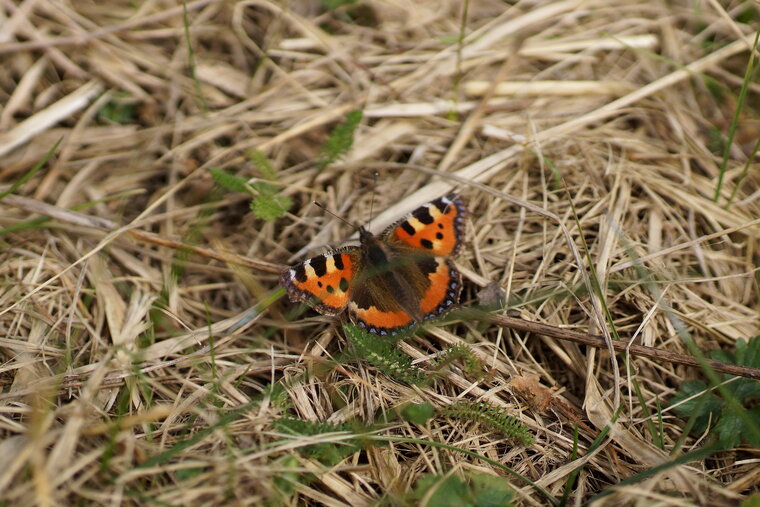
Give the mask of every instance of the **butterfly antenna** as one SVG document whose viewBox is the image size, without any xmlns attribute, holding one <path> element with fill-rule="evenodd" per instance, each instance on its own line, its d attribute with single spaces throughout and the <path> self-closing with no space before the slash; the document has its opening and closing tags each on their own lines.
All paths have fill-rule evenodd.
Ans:
<svg viewBox="0 0 760 507">
<path fill-rule="evenodd" d="M 378 173 L 379 172 L 375 171 L 373 177 L 373 190 L 371 194 L 370 211 L 369 220 L 367 226 L 367 228 L 371 230 L 371 222 L 373 218 L 373 212 L 376 190 Z"/>
<path fill-rule="evenodd" d="M 314 201 L 314 204 L 320 208 L 325 212 L 330 215 L 345 223 L 354 229 L 358 230 L 360 227 L 338 215 L 327 208 L 318 201 Z"/>
</svg>

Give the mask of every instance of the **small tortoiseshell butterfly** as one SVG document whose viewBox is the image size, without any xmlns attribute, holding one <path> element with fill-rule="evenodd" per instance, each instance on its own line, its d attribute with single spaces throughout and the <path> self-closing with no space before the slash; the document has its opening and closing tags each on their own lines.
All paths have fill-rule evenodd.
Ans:
<svg viewBox="0 0 760 507">
<path fill-rule="evenodd" d="M 311 258 L 284 271 L 280 280 L 293 302 L 305 301 L 323 315 L 337 315 L 347 307 L 352 320 L 371 333 L 383 336 L 394 335 L 407 330 L 419 323 L 441 314 L 457 304 L 461 288 L 461 277 L 450 258 L 459 251 L 463 240 L 466 209 L 460 197 L 452 194 L 440 198 L 420 207 L 376 237 L 363 227 L 359 227 L 360 246 L 349 246 Z"/>
</svg>

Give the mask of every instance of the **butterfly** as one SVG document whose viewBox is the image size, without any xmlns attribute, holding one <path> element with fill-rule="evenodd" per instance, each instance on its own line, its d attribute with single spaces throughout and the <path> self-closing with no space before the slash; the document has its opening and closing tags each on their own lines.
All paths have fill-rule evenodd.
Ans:
<svg viewBox="0 0 760 507">
<path fill-rule="evenodd" d="M 337 315 L 347 308 L 352 321 L 371 333 L 382 336 L 393 336 L 409 330 L 421 322 L 439 315 L 453 307 L 458 301 L 462 286 L 461 275 L 450 258 L 460 250 L 463 241 L 466 211 L 463 200 L 457 195 L 450 194 L 423 205 L 378 235 L 373 235 L 363 227 L 358 227 L 360 245 L 345 247 L 311 258 L 282 272 L 281 281 L 293 302 L 305 301 L 323 315 Z"/>
</svg>

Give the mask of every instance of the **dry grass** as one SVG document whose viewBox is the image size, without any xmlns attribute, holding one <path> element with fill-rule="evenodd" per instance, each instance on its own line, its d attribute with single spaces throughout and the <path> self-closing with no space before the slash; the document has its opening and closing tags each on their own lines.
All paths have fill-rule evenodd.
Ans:
<svg viewBox="0 0 760 507">
<path fill-rule="evenodd" d="M 277 290 L 277 267 L 341 242 L 351 231 L 310 204 L 315 198 L 352 221 L 367 222 L 374 187 L 374 231 L 425 201 L 457 188 L 470 202 L 466 249 L 457 261 L 466 277 L 465 306 L 474 305 L 480 289 L 494 282 L 509 292 L 509 308 L 523 318 L 690 355 L 684 334 L 702 350 L 725 349 L 758 334 L 759 175 L 753 149 L 759 134 L 757 85 L 751 81 L 746 102 L 738 101 L 759 11 L 750 1 L 713 1 L 472 1 L 464 19 L 461 2 L 371 0 L 329 12 L 320 2 L 216 1 L 172 2 L 26 2 L 0 3 L 0 180 L 5 188 L 21 179 L 62 138 L 59 149 L 35 176 L 1 201 L 0 372 L 0 501 L 4 504 L 289 504 L 361 505 L 430 502 L 409 495 L 425 474 L 501 476 L 513 486 L 519 505 L 546 504 L 548 498 L 498 465 L 509 467 L 560 499 L 571 471 L 579 471 L 568 500 L 579 503 L 607 491 L 600 503 L 729 504 L 760 490 L 759 451 L 746 444 L 665 469 L 613 490 L 619 482 L 705 445 L 713 435 L 684 436 L 684 422 L 664 407 L 685 379 L 705 378 L 700 369 L 640 357 L 626 363 L 604 351 L 464 318 L 424 330 L 401 349 L 429 372 L 437 355 L 449 345 L 467 343 L 485 365 L 481 375 L 468 375 L 458 362 L 438 371 L 435 381 L 412 387 L 344 354 L 350 349 L 338 320 L 297 311 L 283 298 L 249 311 Z M 459 399 L 489 401 L 527 424 L 537 441 L 526 448 L 472 421 L 439 416 L 417 425 L 398 414 L 408 402 L 444 407 Z M 263 176 L 246 154 L 251 148 L 265 153 L 277 170 L 277 187 L 295 203 L 290 213 L 268 224 L 250 213 L 248 196 L 215 188 L 209 169 L 226 169 L 254 182 Z M 274 423 L 285 415 L 311 421 L 362 424 L 373 437 L 335 465 L 319 461 L 306 445 L 347 440 L 344 432 L 303 436 L 284 434 Z M 321 170 L 315 163 L 328 133 L 354 108 L 365 111 L 351 150 L 341 161 Z M 722 174 L 724 138 L 738 109 L 738 127 Z M 591 446 L 619 406 L 622 411 L 599 446 Z M 590 297 L 597 280 L 602 294 Z"/>
</svg>

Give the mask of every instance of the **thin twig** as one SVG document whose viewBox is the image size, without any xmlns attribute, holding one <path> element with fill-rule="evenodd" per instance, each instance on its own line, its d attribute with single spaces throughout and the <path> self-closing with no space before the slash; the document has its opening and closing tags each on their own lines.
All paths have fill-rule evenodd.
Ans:
<svg viewBox="0 0 760 507">
<path fill-rule="evenodd" d="M 537 322 L 520 319 L 502 315 L 489 315 L 487 320 L 497 325 L 515 330 L 537 334 L 603 349 L 608 347 L 602 337 Z M 692 356 L 641 345 L 629 345 L 623 341 L 612 341 L 612 347 L 618 352 L 626 352 L 626 348 L 633 355 L 651 358 L 666 362 L 698 367 L 700 363 Z M 707 359 L 706 363 L 717 372 L 749 378 L 755 380 L 760 380 L 760 369 Z"/>
</svg>

